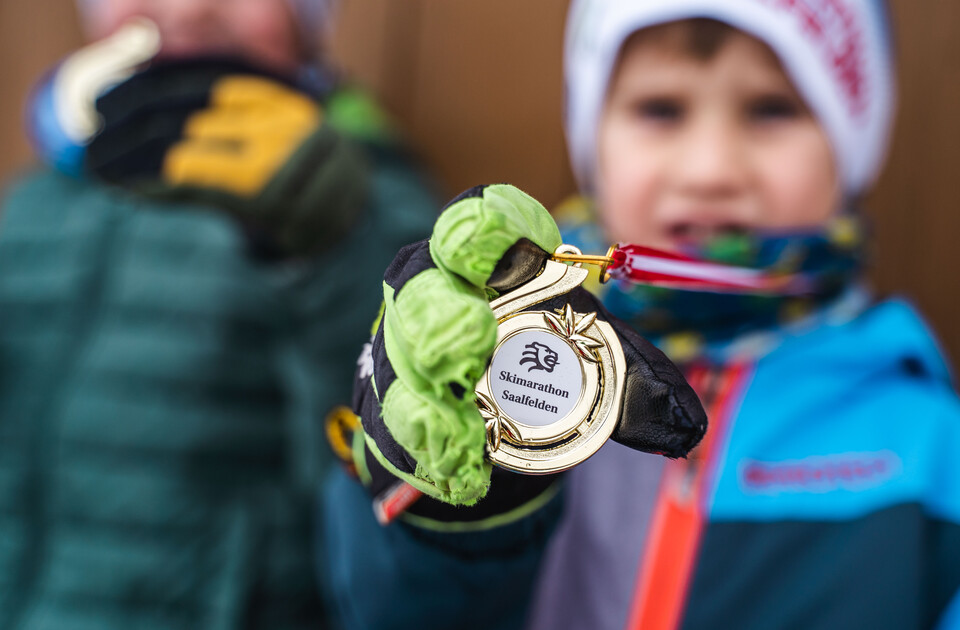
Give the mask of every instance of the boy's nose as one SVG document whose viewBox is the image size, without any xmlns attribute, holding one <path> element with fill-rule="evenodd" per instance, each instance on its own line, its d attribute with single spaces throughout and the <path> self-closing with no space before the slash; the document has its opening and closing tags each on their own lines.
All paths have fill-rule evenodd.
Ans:
<svg viewBox="0 0 960 630">
<path fill-rule="evenodd" d="M 748 182 L 748 174 L 741 144 L 734 124 L 725 120 L 706 119 L 692 122 L 686 132 L 681 136 L 674 164 L 674 183 L 681 194 L 700 201 L 732 201 L 744 193 Z"/>
</svg>

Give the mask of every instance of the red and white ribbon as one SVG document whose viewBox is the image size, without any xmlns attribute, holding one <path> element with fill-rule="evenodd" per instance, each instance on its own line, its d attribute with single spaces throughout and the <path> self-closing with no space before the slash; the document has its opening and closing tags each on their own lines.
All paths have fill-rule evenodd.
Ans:
<svg viewBox="0 0 960 630">
<path fill-rule="evenodd" d="M 800 277 L 793 275 L 777 275 L 754 269 L 704 261 L 682 255 L 633 244 L 619 244 L 610 255 L 613 261 L 607 269 L 611 278 L 626 279 L 637 283 L 683 289 L 735 293 L 740 292 L 764 294 L 769 293 L 781 294 L 785 292 L 798 293 L 803 292 Z"/>
</svg>

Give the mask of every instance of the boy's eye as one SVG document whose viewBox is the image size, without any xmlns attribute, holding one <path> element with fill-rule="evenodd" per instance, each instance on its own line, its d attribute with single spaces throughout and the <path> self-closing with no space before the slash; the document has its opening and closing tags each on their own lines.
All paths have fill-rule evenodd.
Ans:
<svg viewBox="0 0 960 630">
<path fill-rule="evenodd" d="M 643 100 L 636 103 L 633 108 L 636 115 L 642 118 L 658 122 L 673 122 L 679 120 L 683 114 L 683 107 L 681 103 L 674 99 L 661 98 Z"/>
<path fill-rule="evenodd" d="M 748 104 L 747 110 L 747 114 L 750 120 L 761 122 L 769 121 L 784 120 L 795 118 L 802 114 L 804 108 L 793 99 L 785 96 L 765 96 L 754 100 Z"/>
</svg>

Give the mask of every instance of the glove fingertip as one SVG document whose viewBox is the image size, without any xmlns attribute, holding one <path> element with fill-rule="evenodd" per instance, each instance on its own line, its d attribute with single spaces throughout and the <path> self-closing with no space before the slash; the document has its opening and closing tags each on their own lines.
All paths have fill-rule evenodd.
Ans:
<svg viewBox="0 0 960 630">
<path fill-rule="evenodd" d="M 553 252 L 561 242 L 558 228 L 546 209 L 536 200 L 513 186 L 504 183 L 472 188 L 459 196 L 443 212 L 437 222 L 430 243 L 430 252 L 437 264 L 459 275 L 475 286 L 485 288 L 499 261 L 520 239 L 526 239 L 547 252 Z"/>
<path fill-rule="evenodd" d="M 471 391 L 485 369 L 496 342 L 497 325 L 485 296 L 456 276 L 435 268 L 426 270 L 415 276 L 388 301 L 384 332 L 387 353 L 399 377 L 418 390 L 431 391 L 438 397 L 451 381 Z"/>
<path fill-rule="evenodd" d="M 437 487 L 443 501 L 461 503 L 483 496 L 489 483 L 490 469 L 484 458 L 486 440 L 483 422 L 473 400 L 457 401 L 451 394 L 435 399 L 428 395 L 412 391 L 401 381 L 396 381 L 388 390 L 382 402 L 382 417 L 393 438 L 417 462 L 415 475 Z"/>
</svg>

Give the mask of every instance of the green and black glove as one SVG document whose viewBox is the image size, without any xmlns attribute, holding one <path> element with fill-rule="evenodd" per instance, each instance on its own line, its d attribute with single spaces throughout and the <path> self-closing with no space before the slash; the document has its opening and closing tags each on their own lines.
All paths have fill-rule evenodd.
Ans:
<svg viewBox="0 0 960 630">
<path fill-rule="evenodd" d="M 264 258 L 309 257 L 336 243 L 358 221 L 366 204 L 369 175 L 363 152 L 331 123 L 328 110 L 316 98 L 288 80 L 235 60 L 208 59 L 154 64 L 107 91 L 95 103 L 103 125 L 86 148 L 85 170 L 109 182 L 132 188 L 147 195 L 178 202 L 207 204 L 227 210 L 245 229 L 255 254 Z"/>
<path fill-rule="evenodd" d="M 491 493 L 475 510 L 507 512 L 551 484 L 551 477 L 521 475 L 493 467 L 485 458 L 486 430 L 475 402 L 474 387 L 486 369 L 497 341 L 497 324 L 488 301 L 534 278 L 561 241 L 556 224 L 541 204 L 509 184 L 472 188 L 449 204 L 436 223 L 431 239 L 405 247 L 396 257 L 384 277 L 384 307 L 371 344 L 360 361 L 354 395 L 354 409 L 361 418 L 365 444 L 362 466 L 390 473 L 439 501 L 455 505 L 471 505 Z M 703 437 L 708 422 L 699 400 L 676 367 L 662 353 L 611 314 L 586 290 L 579 288 L 566 295 L 531 307 L 544 311 L 570 303 L 579 312 L 596 311 L 599 320 L 608 321 L 618 334 L 626 357 L 627 371 L 622 413 L 612 439 L 638 450 L 683 458 Z M 372 472 L 374 494 L 387 483 Z"/>
</svg>

